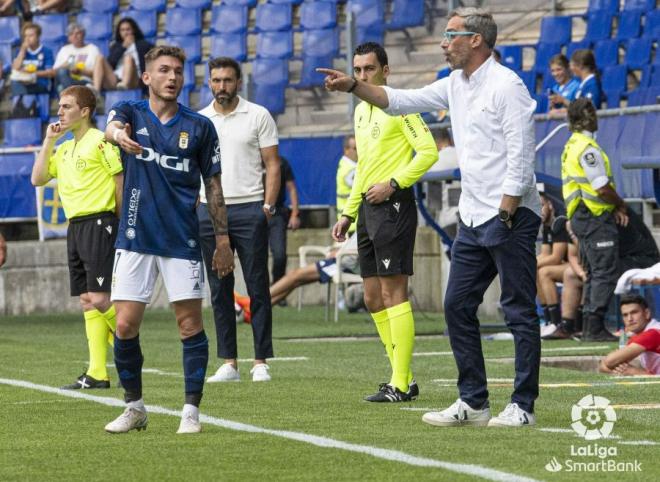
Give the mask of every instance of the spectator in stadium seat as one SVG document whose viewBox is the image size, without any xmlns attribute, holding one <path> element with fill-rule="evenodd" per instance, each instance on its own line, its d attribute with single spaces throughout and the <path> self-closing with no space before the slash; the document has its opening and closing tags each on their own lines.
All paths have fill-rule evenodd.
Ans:
<svg viewBox="0 0 660 482">
<path fill-rule="evenodd" d="M 569 240 L 568 234 L 565 229 L 557 233 L 553 232 L 552 227 L 555 217 L 555 213 L 553 203 L 545 193 L 541 193 L 541 200 L 542 242 L 540 252 L 537 256 L 537 295 L 544 313 L 545 324 L 541 331 L 541 337 L 555 330 L 561 322 L 561 316 L 559 298 L 555 282 L 562 282 L 565 270 L 568 266 L 567 255 Z"/>
<path fill-rule="evenodd" d="M 254 362 L 251 372 L 253 382 L 271 381 L 267 359 L 273 357 L 272 334 L 272 310 L 269 291 L 268 256 L 268 222 L 277 212 L 276 203 L 281 180 L 277 127 L 273 118 L 265 108 L 244 99 L 238 95 L 242 83 L 241 66 L 232 58 L 220 57 L 209 61 L 209 86 L 215 99 L 199 113 L 211 119 L 219 137 L 223 172 L 222 179 L 223 191 L 227 206 L 228 232 L 231 245 L 238 255 L 251 301 L 252 325 L 254 344 Z M 200 221 L 200 238 L 209 281 L 216 328 L 218 357 L 225 361 L 208 380 L 209 383 L 235 381 L 240 379 L 237 363 L 236 321 L 233 296 L 234 288 L 234 273 L 221 278 L 209 270 L 213 244 L 213 233 L 209 226 L 205 192 L 200 192 L 201 202 L 197 210 Z"/>
<path fill-rule="evenodd" d="M 57 179 L 58 190 L 69 225 L 67 233 L 67 247 L 70 277 L 71 295 L 78 296 L 84 315 L 90 360 L 89 367 L 73 384 L 61 387 L 65 389 L 106 389 L 110 387 L 106 364 L 108 344 L 112 345 L 116 322 L 116 312 L 110 298 L 111 284 L 113 276 L 114 245 L 118 230 L 117 214 L 120 210 L 123 181 L 123 170 L 119 150 L 111 144 L 105 141 L 103 132 L 91 127 L 96 105 L 95 95 L 89 88 L 82 86 L 71 86 L 61 92 L 58 111 L 59 121 L 48 126 L 43 143 L 33 167 L 31 179 L 34 186 L 42 186 L 53 178 Z M 56 141 L 68 132 L 72 132 L 74 138 L 64 142 L 53 152 Z"/>
<path fill-rule="evenodd" d="M 541 343 L 536 305 L 535 241 L 540 225 L 540 203 L 534 175 L 534 127 L 533 116 L 536 106 L 524 84 L 513 71 L 497 63 L 491 56 L 497 37 L 497 26 L 491 14 L 477 8 L 462 8 L 451 12 L 441 46 L 452 69 L 451 75 L 422 88 L 405 90 L 371 85 L 332 69 L 319 69 L 327 75 L 325 82 L 327 90 L 349 92 L 390 114 L 403 114 L 449 108 L 462 176 L 462 191 L 459 208 L 462 222 L 452 248 L 450 276 L 444 306 L 451 344 L 458 370 L 459 399 L 446 410 L 424 414 L 423 421 L 438 426 L 482 425 L 518 427 L 535 424 L 534 403 L 538 396 Z M 516 378 L 510 403 L 497 417 L 491 418 L 489 405 L 486 374 L 477 315 L 477 310 L 484 293 L 498 273 L 502 289 L 501 303 L 508 326 L 514 335 Z"/>
<path fill-rule="evenodd" d="M 341 219 L 341 214 L 350 195 L 354 180 L 357 163 L 357 151 L 355 135 L 346 135 L 343 141 L 343 154 L 339 161 L 336 176 L 336 204 L 337 220 Z M 355 232 L 355 224 L 348 229 L 350 233 Z"/>
<path fill-rule="evenodd" d="M 35 15 L 40 15 L 46 13 L 62 13 L 66 12 L 68 8 L 69 0 L 15 0 L 22 13 L 24 20 L 28 21 Z"/>
<path fill-rule="evenodd" d="M 637 295 L 626 295 L 621 298 L 620 308 L 626 334 L 630 337 L 625 347 L 615 350 L 602 359 L 599 368 L 601 372 L 624 376 L 637 375 L 660 375 L 660 323 L 653 318 L 647 302 L 644 297 Z"/>
<path fill-rule="evenodd" d="M 281 165 L 280 172 L 281 176 L 280 183 L 280 187 L 276 203 L 276 211 L 269 221 L 268 228 L 268 233 L 270 249 L 272 254 L 272 268 L 271 285 L 275 283 L 285 275 L 287 263 L 287 229 L 295 230 L 300 227 L 298 193 L 295 182 L 295 177 L 292 169 L 286 158 L 280 156 Z M 285 197 L 288 192 L 291 207 L 289 208 L 285 203 Z M 283 300 L 284 306 L 287 301 Z"/>
<path fill-rule="evenodd" d="M 592 51 L 587 49 L 581 49 L 575 51 L 572 55 L 570 62 L 570 70 L 579 80 L 579 84 L 575 94 L 575 99 L 584 98 L 591 100 L 596 109 L 600 109 L 602 100 L 602 91 L 600 81 L 598 77 L 597 68 L 594 55 Z"/>
<path fill-rule="evenodd" d="M 85 42 L 85 28 L 74 22 L 68 26 L 67 31 L 69 43 L 63 46 L 57 53 L 54 64 L 56 80 L 56 87 L 59 92 L 71 85 L 91 85 L 99 94 L 103 83 L 103 78 L 97 74 L 102 73 L 102 69 L 97 68 L 97 62 L 103 61 L 103 57 L 97 45 Z"/>
<path fill-rule="evenodd" d="M 141 75 L 145 68 L 145 55 L 154 46 L 144 38 L 144 34 L 133 18 L 125 17 L 120 20 L 115 30 L 114 40 L 111 44 L 108 58 L 98 61 L 95 68 L 101 70 L 94 76 L 100 76 L 103 80 L 102 88 L 110 90 L 115 89 L 134 89 L 139 87 Z"/>
<path fill-rule="evenodd" d="M 18 75 L 12 74 L 11 89 L 12 95 L 35 94 L 49 93 L 50 89 L 50 80 L 54 75 L 53 65 L 54 61 L 53 54 L 51 50 L 40 42 L 41 32 L 41 26 L 27 22 L 22 26 L 22 33 L 23 41 L 17 55 L 12 64 L 13 72 L 18 72 Z"/>
<path fill-rule="evenodd" d="M 0 0 L 0 16 L 8 16 L 16 14 L 16 8 L 17 0 Z"/>
<path fill-rule="evenodd" d="M 566 113 L 566 109 L 570 102 L 574 100 L 578 89 L 580 85 L 580 81 L 576 78 L 572 77 L 568 59 L 562 54 L 557 54 L 551 58 L 549 63 L 551 75 L 556 82 L 550 89 L 549 98 L 549 114 L 554 117 L 565 117 Z"/>
</svg>

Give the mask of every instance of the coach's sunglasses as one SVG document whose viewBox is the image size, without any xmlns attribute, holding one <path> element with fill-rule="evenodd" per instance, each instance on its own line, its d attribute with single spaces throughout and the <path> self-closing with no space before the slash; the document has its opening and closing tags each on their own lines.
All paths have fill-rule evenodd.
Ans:
<svg viewBox="0 0 660 482">
<path fill-rule="evenodd" d="M 443 41 L 451 42 L 455 37 L 468 36 L 470 36 L 478 34 L 477 32 L 465 31 L 445 31 L 442 36 Z"/>
</svg>

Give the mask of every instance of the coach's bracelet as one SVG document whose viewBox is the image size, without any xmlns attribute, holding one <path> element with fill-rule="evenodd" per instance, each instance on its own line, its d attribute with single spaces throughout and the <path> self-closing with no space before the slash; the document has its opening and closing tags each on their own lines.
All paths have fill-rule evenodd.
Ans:
<svg viewBox="0 0 660 482">
<path fill-rule="evenodd" d="M 352 93 L 354 91 L 358 84 L 358 80 L 354 78 L 353 81 L 354 81 L 352 86 L 347 90 L 347 93 Z"/>
</svg>

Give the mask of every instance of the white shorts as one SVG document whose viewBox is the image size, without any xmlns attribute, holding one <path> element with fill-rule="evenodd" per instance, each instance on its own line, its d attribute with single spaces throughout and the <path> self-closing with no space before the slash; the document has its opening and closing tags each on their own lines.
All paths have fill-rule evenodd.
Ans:
<svg viewBox="0 0 660 482">
<path fill-rule="evenodd" d="M 118 249 L 115 253 L 111 290 L 111 301 L 136 301 L 146 303 L 150 303 L 158 273 L 162 275 L 169 302 L 203 298 L 205 278 L 203 262 L 199 261 L 165 257 Z"/>
</svg>

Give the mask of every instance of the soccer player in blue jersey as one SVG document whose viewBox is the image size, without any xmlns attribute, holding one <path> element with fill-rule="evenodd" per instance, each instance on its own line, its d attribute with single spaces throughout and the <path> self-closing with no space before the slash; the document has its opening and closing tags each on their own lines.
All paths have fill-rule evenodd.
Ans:
<svg viewBox="0 0 660 482">
<path fill-rule="evenodd" d="M 212 265 L 221 277 L 233 271 L 233 257 L 227 233 L 227 216 L 221 184 L 219 142 L 213 125 L 208 119 L 176 102 L 183 85 L 184 52 L 179 47 L 157 46 L 145 55 L 146 69 L 141 78 L 149 89 L 149 100 L 116 103 L 110 112 L 105 136 L 121 148 L 125 172 L 124 194 L 126 200 L 120 220 L 112 282 L 112 296 L 117 312 L 117 327 L 114 351 L 115 364 L 125 393 L 126 409 L 118 418 L 106 425 L 105 430 L 114 434 L 143 429 L 147 426 L 147 414 L 143 400 L 141 375 L 143 360 L 139 339 L 139 329 L 146 306 L 150 301 L 157 274 L 161 274 L 176 318 L 183 347 L 183 365 L 185 384 L 185 401 L 178 433 L 200 433 L 199 410 L 208 359 L 208 340 L 203 329 L 201 303 L 203 297 L 204 277 L 195 210 L 202 175 L 208 199 L 208 210 L 214 226 L 216 245 Z"/>
</svg>

